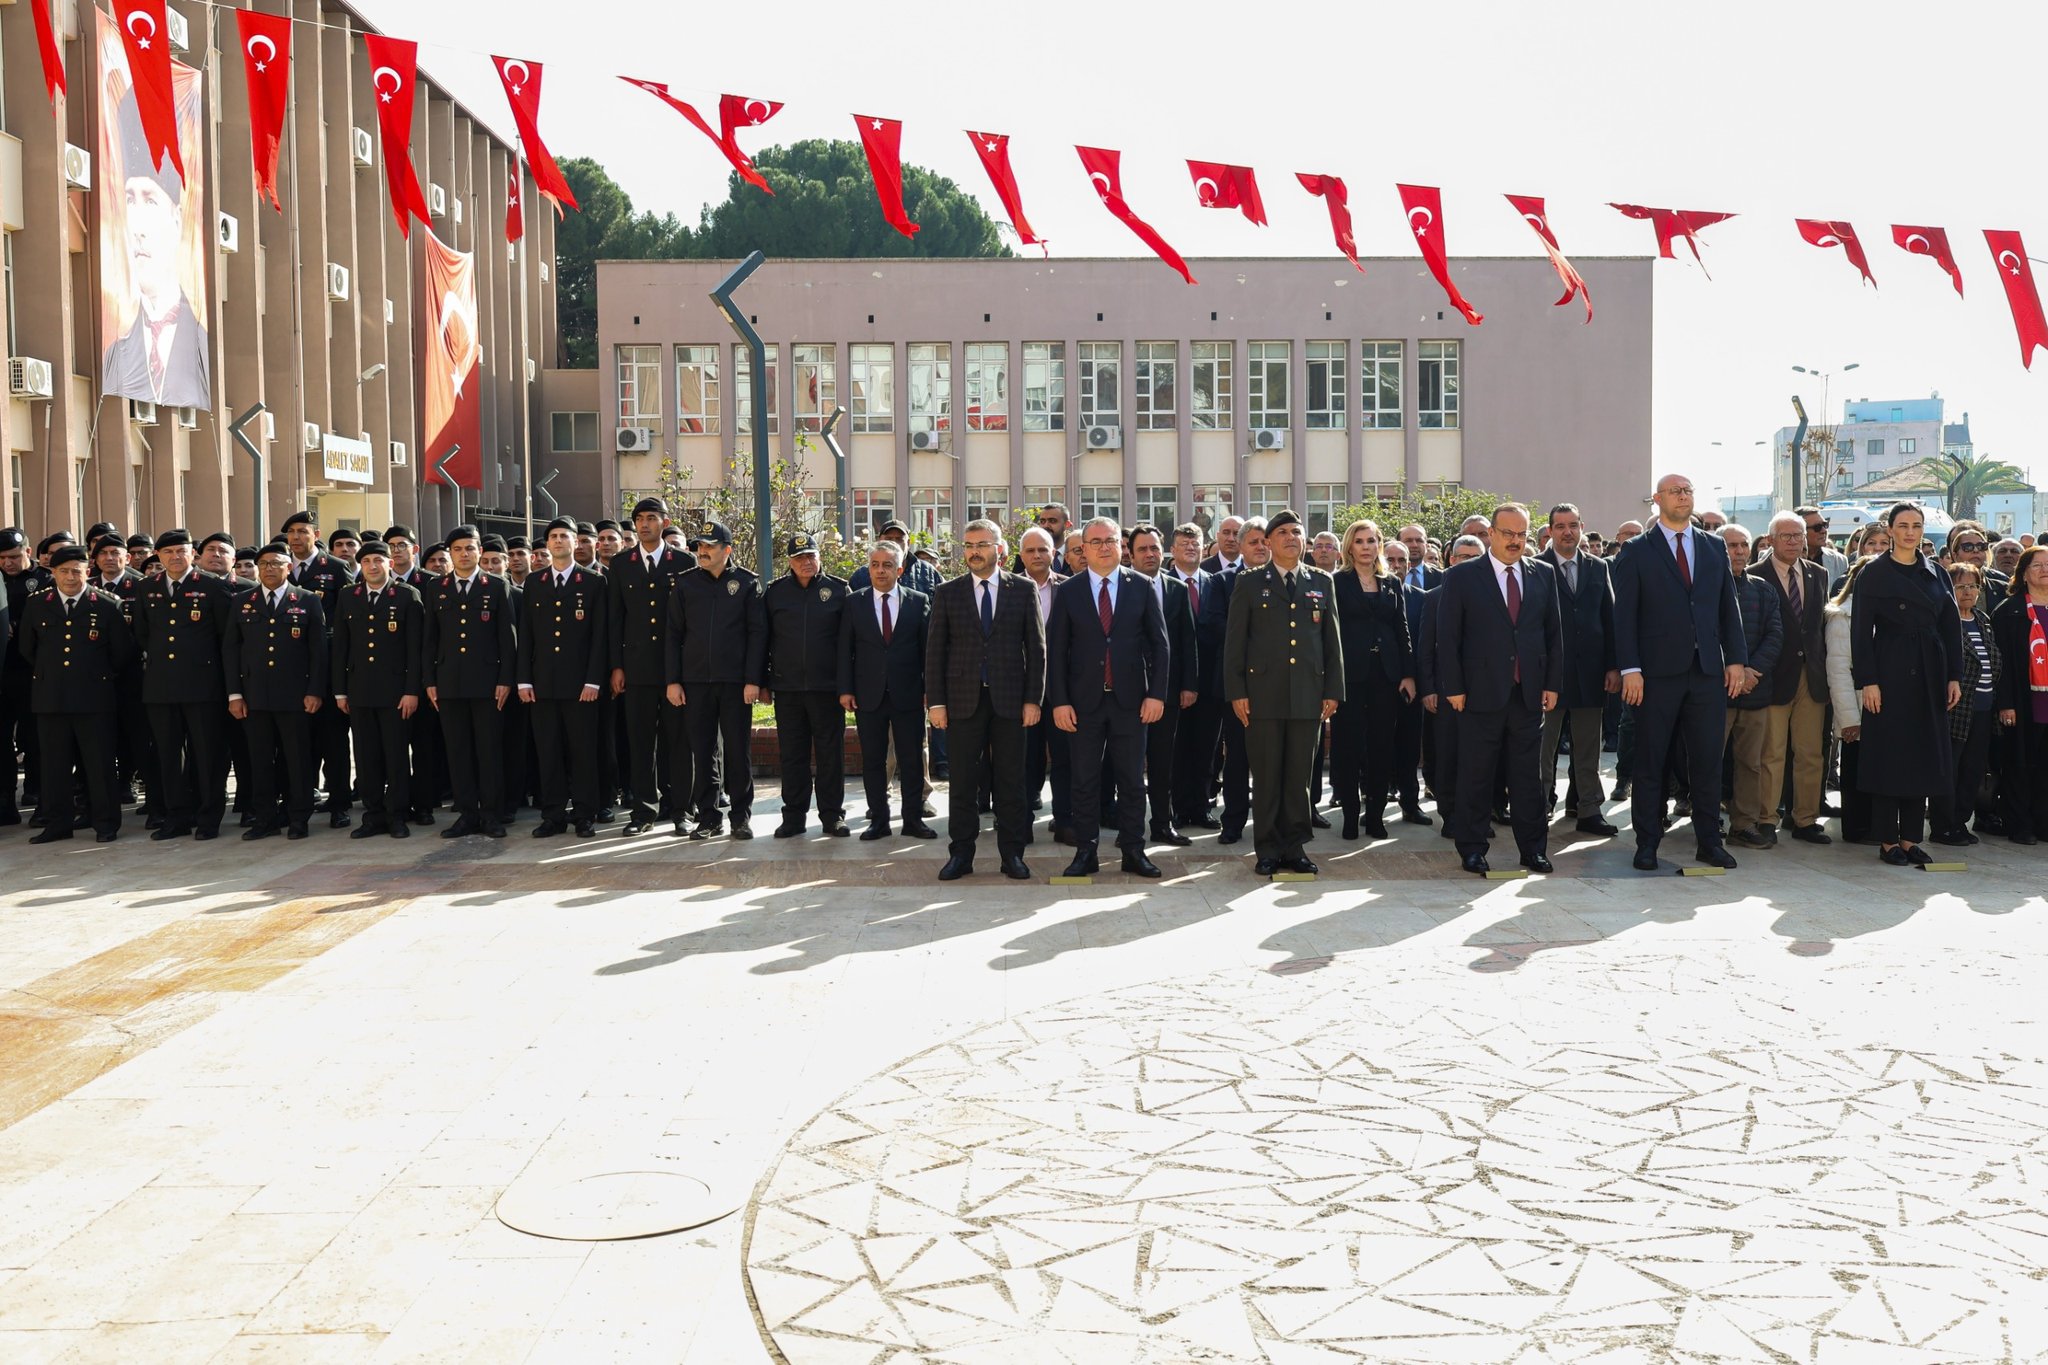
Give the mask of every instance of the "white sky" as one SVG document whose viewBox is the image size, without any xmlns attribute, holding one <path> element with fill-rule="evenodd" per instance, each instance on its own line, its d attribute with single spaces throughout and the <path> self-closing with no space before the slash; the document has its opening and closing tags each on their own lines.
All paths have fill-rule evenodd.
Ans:
<svg viewBox="0 0 2048 1365">
<path fill-rule="evenodd" d="M 743 146 L 852 135 L 852 112 L 903 118 L 905 159 L 954 178 L 1000 220 L 1001 210 L 962 129 L 1008 132 L 1028 216 L 1058 256 L 1142 254 L 1143 248 L 1099 206 L 1072 148 L 1076 142 L 1123 149 L 1125 194 L 1185 255 L 1331 255 L 1326 210 L 1293 182 L 1297 169 L 1345 177 L 1362 255 L 1414 255 L 1394 183 L 1441 184 L 1452 255 L 1540 254 L 1538 240 L 1500 195 L 1541 194 L 1567 255 L 1651 253 L 1651 226 L 1621 217 L 1607 201 L 1739 213 L 1703 234 L 1709 281 L 1691 261 L 1658 263 L 1655 305 L 1654 463 L 1690 474 L 1704 494 L 1767 491 L 1767 437 L 1793 420 L 1788 396 L 1798 390 L 1818 419 L 1820 385 L 1790 367 L 1861 367 L 1833 384 L 1831 399 L 1944 396 L 1951 421 L 1969 411 L 1978 450 L 2048 474 L 2035 450 L 2048 352 L 2027 372 L 1981 228 L 2018 228 L 2037 258 L 2048 259 L 2048 200 L 2038 156 L 2040 23 L 2024 4 L 1729 2 L 1371 4 L 1266 0 L 1250 5 L 1037 1 L 1027 6 L 861 10 L 809 1 L 684 7 L 648 0 L 572 5 L 525 0 L 439 0 L 431 6 L 362 0 L 373 23 L 421 42 L 423 68 L 508 135 L 511 122 L 485 50 L 546 62 L 541 129 L 555 155 L 595 157 L 642 208 L 694 219 L 725 191 L 727 167 L 707 139 L 617 74 L 665 81 L 714 121 L 720 91 L 784 100 L 788 107 Z M 1254 165 L 1272 226 L 1195 205 L 1185 157 Z M 1867 288 L 1839 253 L 1800 240 L 1793 218 L 1849 219 L 1861 236 L 1880 289 Z M 1959 301 L 1941 269 L 1892 245 L 1893 222 L 1947 227 L 1968 295 Z M 1485 312 L 1550 306 L 1548 296 L 1473 300 Z M 1159 288 L 1184 287 L 1161 265 Z"/>
</svg>

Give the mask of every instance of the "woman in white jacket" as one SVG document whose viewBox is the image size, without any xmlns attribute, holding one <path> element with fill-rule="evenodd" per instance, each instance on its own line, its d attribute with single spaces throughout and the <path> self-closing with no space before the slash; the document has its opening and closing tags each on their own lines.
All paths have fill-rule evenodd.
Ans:
<svg viewBox="0 0 2048 1365">
<path fill-rule="evenodd" d="M 1859 789 L 1857 770 L 1862 715 L 1859 690 L 1854 686 L 1852 670 L 1851 598 L 1857 576 L 1868 558 L 1861 558 L 1851 564 L 1839 589 L 1824 607 L 1825 666 L 1839 756 L 1839 795 L 1841 803 L 1841 834 L 1845 843 L 1864 843 L 1868 837 L 1872 819 L 1871 795 Z"/>
</svg>

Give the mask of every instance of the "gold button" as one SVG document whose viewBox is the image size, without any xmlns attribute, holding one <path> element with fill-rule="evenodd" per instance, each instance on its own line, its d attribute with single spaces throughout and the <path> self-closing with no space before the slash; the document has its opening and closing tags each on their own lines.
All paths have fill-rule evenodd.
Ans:
<svg viewBox="0 0 2048 1365">
<path fill-rule="evenodd" d="M 1297 662 L 1294 658 L 1290 658 L 1289 662 L 1291 666 Z"/>
<path fill-rule="evenodd" d="M 1290 646 L 1294 646 L 1298 644 L 1298 641 L 1294 639 L 1290 639 Z"/>
</svg>

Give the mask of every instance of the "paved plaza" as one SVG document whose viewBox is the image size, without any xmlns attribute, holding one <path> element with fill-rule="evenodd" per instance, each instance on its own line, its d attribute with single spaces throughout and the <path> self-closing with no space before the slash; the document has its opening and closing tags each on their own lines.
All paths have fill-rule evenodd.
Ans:
<svg viewBox="0 0 2048 1365">
<path fill-rule="evenodd" d="M 1988 840 L 1956 875 L 1887 869 L 1871 849 L 1784 844 L 1718 879 L 1634 873 L 1629 839 L 1585 844 L 1554 825 L 1556 876 L 1490 883 L 1464 876 L 1436 831 L 1400 825 L 1387 843 L 1316 840 L 1319 882 L 1261 884 L 1238 847 L 1154 848 L 1167 880 L 1047 886 L 1066 859 L 1039 824 L 1031 884 L 996 877 L 992 849 L 969 881 L 937 883 L 943 843 L 772 838 L 772 786 L 751 843 L 510 837 L 175 843 L 29 849 L 20 829 L 0 840 L 0 1360 L 817 1363 L 1516 1361 L 2018 1361 L 2048 1358 L 2048 1084 L 2039 852 Z M 612 1238 L 680 1209 L 731 1215 L 669 1235 L 602 1241 L 536 1236 L 500 1221 L 511 1212 Z"/>
</svg>

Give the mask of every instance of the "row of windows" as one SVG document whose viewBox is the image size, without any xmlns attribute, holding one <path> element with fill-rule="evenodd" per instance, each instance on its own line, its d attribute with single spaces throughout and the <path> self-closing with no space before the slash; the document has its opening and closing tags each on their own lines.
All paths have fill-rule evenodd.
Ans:
<svg viewBox="0 0 2048 1365">
<path fill-rule="evenodd" d="M 1006 432 L 1012 419 L 1008 343 L 965 343 L 959 411 L 955 410 L 951 343 L 909 344 L 903 430 L 946 433 L 958 422 L 969 432 Z M 1349 341 L 1313 341 L 1305 343 L 1306 392 L 1301 395 L 1303 424 L 1310 429 L 1344 430 L 1354 402 L 1362 430 L 1401 428 L 1403 342 L 1364 341 L 1356 384 L 1351 383 Z M 847 409 L 854 433 L 892 433 L 898 421 L 894 346 L 865 342 L 849 346 Z M 1248 428 L 1281 428 L 1293 425 L 1292 341 L 1248 342 L 1243 393 Z M 1135 342 L 1132 422 L 1137 430 L 1174 430 L 1180 413 L 1180 342 Z M 1022 405 L 1016 416 L 1027 433 L 1066 430 L 1067 355 L 1063 342 L 1025 342 L 1022 347 Z M 717 433 L 721 422 L 720 346 L 683 343 L 674 347 L 678 430 L 684 434 Z M 1191 342 L 1186 395 L 1191 427 L 1229 430 L 1234 424 L 1234 348 L 1230 342 Z M 1123 342 L 1078 342 L 1075 356 L 1078 424 L 1124 426 L 1120 382 Z M 1459 341 L 1420 341 L 1416 369 L 1417 421 L 1421 428 L 1452 429 L 1459 427 Z M 617 346 L 618 426 L 663 430 L 660 345 Z M 796 430 L 816 433 L 839 401 L 837 347 L 829 343 L 792 346 Z M 752 424 L 750 354 L 736 346 L 732 379 L 733 430 L 748 435 Z M 769 432 L 779 435 L 779 345 L 765 346 Z"/>
</svg>

